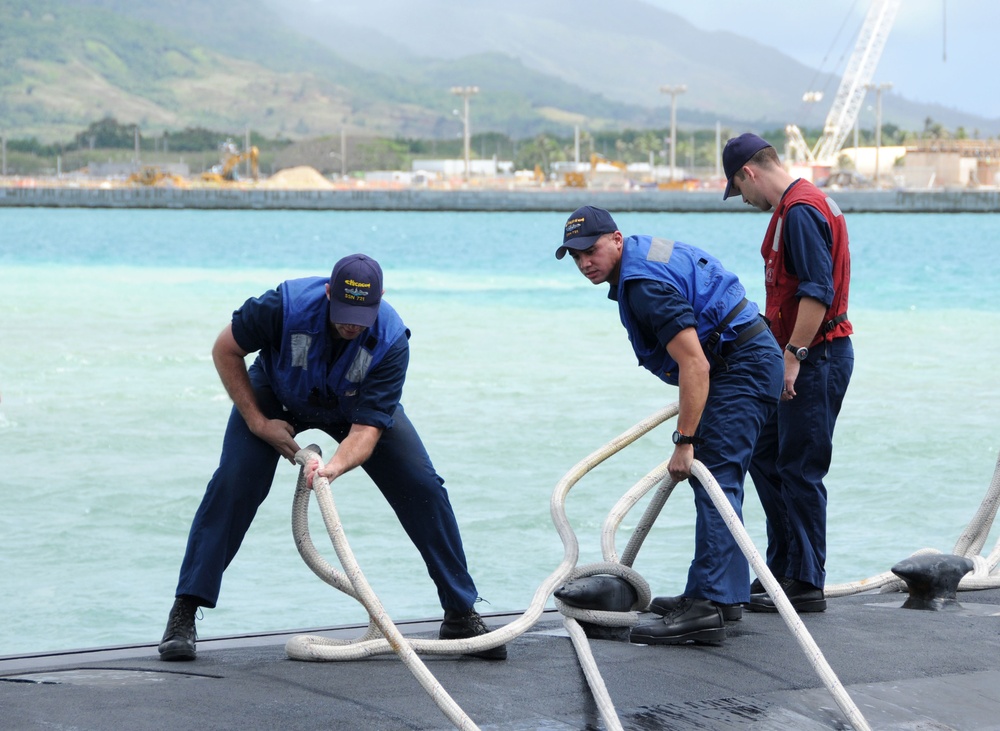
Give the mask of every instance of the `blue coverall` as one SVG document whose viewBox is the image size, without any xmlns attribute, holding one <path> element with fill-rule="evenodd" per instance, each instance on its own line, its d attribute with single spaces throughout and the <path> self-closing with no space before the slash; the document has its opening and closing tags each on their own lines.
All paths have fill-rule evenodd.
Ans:
<svg viewBox="0 0 1000 731">
<path fill-rule="evenodd" d="M 408 536 L 420 553 L 437 588 L 441 607 L 447 611 L 467 612 L 479 596 L 468 569 L 458 525 L 446 491 L 416 431 L 398 401 L 408 362 L 408 333 L 401 336 L 380 364 L 374 365 L 359 388 L 355 419 L 384 430 L 371 456 L 362 466 L 392 507 Z M 201 606 L 216 607 L 224 570 L 234 558 L 258 508 L 270 490 L 280 455 L 272 446 L 255 436 L 234 406 L 225 433 L 220 461 L 193 520 L 175 594 L 196 597 Z M 240 347 L 251 353 L 281 342 L 282 302 L 279 288 L 247 301 L 233 316 L 233 334 Z M 269 383 L 259 356 L 249 373 L 259 407 L 268 418 L 286 420 L 297 432 L 318 428 L 340 442 L 353 426 L 334 405 L 327 419 L 306 421 L 283 409 Z M 337 341 L 332 336 L 327 355 L 331 363 L 337 356 Z"/>
<path fill-rule="evenodd" d="M 712 473 L 737 515 L 742 517 L 745 478 L 758 434 L 775 412 L 782 387 L 783 368 L 781 352 L 769 330 L 761 327 L 757 307 L 751 304 L 723 330 L 721 345 L 708 354 L 712 367 L 709 378 L 709 393 L 695 436 L 704 441 L 694 447 L 694 456 Z M 695 554 L 689 569 L 684 595 L 729 604 L 749 601 L 749 565 L 703 486 L 692 476 L 690 483 L 693 489 L 696 508 Z M 638 278 L 610 287 L 609 298 L 620 301 L 620 308 L 634 329 L 633 336 L 662 349 L 682 330 L 689 327 L 704 330 L 706 312 L 696 312 L 692 303 L 670 284 L 651 278 Z M 736 347 L 731 347 L 742 331 L 752 327 L 759 329 L 760 333 Z M 628 239 L 623 256 L 634 255 Z M 676 374 L 669 380 L 661 374 L 656 374 L 668 382 L 676 382 Z"/>
</svg>

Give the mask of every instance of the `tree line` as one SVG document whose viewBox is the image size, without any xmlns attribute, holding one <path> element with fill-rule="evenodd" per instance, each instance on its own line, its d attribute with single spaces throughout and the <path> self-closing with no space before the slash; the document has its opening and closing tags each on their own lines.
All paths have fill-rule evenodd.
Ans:
<svg viewBox="0 0 1000 731">
<path fill-rule="evenodd" d="M 157 135 L 144 135 L 138 125 L 118 122 L 114 117 L 108 116 L 91 124 L 68 141 L 48 143 L 41 143 L 36 137 L 6 140 L 8 151 L 28 153 L 42 157 L 51 157 L 69 152 L 100 149 L 104 150 L 135 149 L 137 142 L 140 150 L 149 151 L 198 152 L 218 149 L 220 143 L 233 135 L 200 127 L 189 127 L 177 132 L 164 131 Z M 292 141 L 281 139 L 270 140 L 251 130 L 251 144 L 270 148 L 287 146 Z"/>
<path fill-rule="evenodd" d="M 628 163 L 651 162 L 655 165 L 667 164 L 669 157 L 670 129 L 582 131 L 563 135 L 547 132 L 525 139 L 516 139 L 502 133 L 488 131 L 472 134 L 469 153 L 476 159 L 511 160 L 515 169 L 551 171 L 555 163 L 579 160 L 589 162 L 593 154 L 607 160 Z M 234 134 L 198 127 L 145 135 L 137 124 L 125 123 L 108 116 L 92 123 L 65 142 L 43 143 L 34 138 L 6 139 L 6 152 L 11 153 L 7 168 L 8 174 L 36 174 L 52 168 L 54 159 L 65 158 L 78 165 L 85 164 L 86 154 L 101 151 L 134 151 L 137 146 L 141 153 L 155 153 L 165 161 L 171 154 L 217 152 L 223 143 L 232 138 L 242 148 L 247 133 Z M 460 158 L 464 156 L 462 139 L 378 138 L 354 138 L 344 169 L 350 173 L 387 169 L 408 170 L 414 158 Z M 715 168 L 718 151 L 716 129 L 680 129 L 677 133 L 676 165 L 681 168 L 698 169 Z M 962 127 L 952 133 L 928 117 L 921 132 L 906 131 L 891 123 L 882 126 L 882 144 L 886 146 L 909 144 L 919 139 L 969 138 Z M 295 144 L 291 139 L 268 138 L 249 129 L 249 142 L 260 150 L 262 160 L 272 160 L 278 152 Z M 778 128 L 760 134 L 779 150 L 785 146 L 785 131 Z M 874 145 L 875 130 L 859 130 L 859 145 Z M 802 130 L 807 143 L 812 146 L 822 133 L 822 128 Z M 744 130 L 722 129 L 722 141 Z"/>
</svg>

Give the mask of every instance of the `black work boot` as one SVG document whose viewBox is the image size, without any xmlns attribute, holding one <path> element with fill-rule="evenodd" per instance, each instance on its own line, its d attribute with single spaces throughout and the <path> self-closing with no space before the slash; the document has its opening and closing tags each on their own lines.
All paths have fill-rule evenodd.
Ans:
<svg viewBox="0 0 1000 731">
<path fill-rule="evenodd" d="M 648 611 L 664 616 L 673 612 L 679 605 L 684 596 L 678 596 L 656 597 L 651 601 Z M 742 604 L 738 603 L 732 604 L 728 604 L 713 602 L 721 609 L 724 620 L 728 622 L 739 621 L 742 617 Z"/>
<path fill-rule="evenodd" d="M 464 613 L 447 610 L 439 631 L 439 640 L 466 639 L 488 634 L 490 630 L 486 626 L 482 618 L 475 609 L 471 609 Z M 497 647 L 476 652 L 465 653 L 471 656 L 491 660 L 504 660 L 507 656 L 507 651 L 504 644 Z"/>
<path fill-rule="evenodd" d="M 824 612 L 827 607 L 824 590 L 809 583 L 791 578 L 786 577 L 779 579 L 779 583 L 796 613 L 803 613 Z M 778 609 L 770 595 L 766 593 L 752 593 L 747 608 L 752 612 L 777 613 Z"/>
<path fill-rule="evenodd" d="M 179 596 L 175 600 L 169 615 L 166 629 L 158 648 L 160 659 L 165 661 L 194 660 L 196 656 L 196 647 L 195 643 L 197 636 L 195 625 L 195 618 L 199 605 L 194 598 L 186 596 Z"/>
<path fill-rule="evenodd" d="M 690 642 L 702 644 L 721 644 L 727 636 L 721 607 L 710 600 L 683 596 L 672 611 L 660 619 L 635 626 L 630 630 L 630 639 L 632 643 L 653 645 L 660 644 L 684 644 Z"/>
</svg>

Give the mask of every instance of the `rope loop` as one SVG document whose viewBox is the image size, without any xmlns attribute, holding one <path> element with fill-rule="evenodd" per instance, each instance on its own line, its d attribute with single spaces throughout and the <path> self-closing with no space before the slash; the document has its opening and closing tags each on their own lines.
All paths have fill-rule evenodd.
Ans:
<svg viewBox="0 0 1000 731">
<path fill-rule="evenodd" d="M 294 456 L 301 468 L 293 502 L 292 526 L 296 545 L 305 562 L 323 581 L 361 602 L 371 617 L 365 634 L 353 641 L 306 635 L 292 637 L 285 646 L 289 658 L 312 661 L 352 660 L 395 651 L 450 720 L 462 731 L 478 730 L 415 654 L 463 654 L 494 648 L 523 634 L 538 621 L 551 594 L 568 580 L 604 574 L 619 577 L 635 588 L 637 599 L 628 611 L 620 612 L 574 608 L 554 597 L 605 725 L 611 731 L 623 729 L 578 621 L 610 627 L 630 627 L 638 624 L 638 612 L 648 607 L 652 597 L 647 581 L 631 567 L 639 548 L 675 485 L 663 462 L 618 500 L 605 522 L 602 537 L 603 562 L 578 567 L 579 545 L 566 516 L 565 502 L 571 488 L 588 472 L 679 412 L 676 402 L 660 410 L 577 463 L 555 486 L 550 501 L 551 517 L 565 549 L 562 562 L 536 590 L 530 606 L 520 618 L 485 635 L 462 640 L 422 640 L 403 638 L 365 579 L 347 543 L 326 478 L 317 476 L 311 490 L 306 483 L 306 465 L 321 458 L 320 448 L 312 444 Z M 784 620 L 852 726 L 859 731 L 871 729 L 845 691 L 752 542 L 742 523 L 709 470 L 695 459 L 691 473 L 702 484 Z M 952 552 L 972 559 L 974 570 L 961 581 L 959 589 L 1000 588 L 1000 539 L 988 557 L 979 555 L 1000 505 L 1000 457 L 987 496 Z M 307 512 L 311 494 L 316 496 L 328 532 L 344 571 L 334 568 L 321 557 L 310 539 Z M 902 590 L 906 583 L 890 572 L 855 582 L 824 587 L 827 598 L 877 590 L 885 592 Z M 613 538 L 625 515 L 650 489 L 659 486 L 619 561 Z M 936 549 L 926 548 L 911 554 L 940 553 Z"/>
<path fill-rule="evenodd" d="M 560 613 L 575 620 L 608 627 L 632 627 L 638 624 L 638 612 L 648 607 L 651 600 L 651 591 L 647 581 L 636 571 L 629 566 L 615 562 L 599 562 L 575 568 L 571 573 L 567 580 L 602 575 L 616 576 L 628 582 L 636 592 L 637 599 L 629 610 L 622 612 L 582 608 L 566 604 L 557 597 L 553 597 L 554 604 Z"/>
</svg>

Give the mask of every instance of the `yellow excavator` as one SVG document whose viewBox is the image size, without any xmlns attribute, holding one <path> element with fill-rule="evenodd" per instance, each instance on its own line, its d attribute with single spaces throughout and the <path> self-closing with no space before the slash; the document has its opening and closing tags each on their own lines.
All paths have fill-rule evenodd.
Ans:
<svg viewBox="0 0 1000 731">
<path fill-rule="evenodd" d="M 258 180 L 259 176 L 258 160 L 260 155 L 257 146 L 251 146 L 248 150 L 241 152 L 231 143 L 227 143 L 223 148 L 223 160 L 209 171 L 202 172 L 202 181 L 216 183 L 231 182 L 237 179 L 238 166 L 245 161 L 250 161 L 250 173 L 253 180 Z"/>
<path fill-rule="evenodd" d="M 126 182 L 133 185 L 156 186 L 162 186 L 187 187 L 187 180 L 182 176 L 167 172 L 156 166 L 150 166 L 148 165 L 141 168 L 127 178 Z"/>
<path fill-rule="evenodd" d="M 627 162 L 612 160 L 598 153 L 592 153 L 590 157 L 590 167 L 589 172 L 581 171 L 572 171 L 564 174 L 564 186 L 574 188 L 586 188 L 599 171 L 607 178 L 609 171 L 613 175 L 625 175 L 627 171 Z"/>
</svg>

